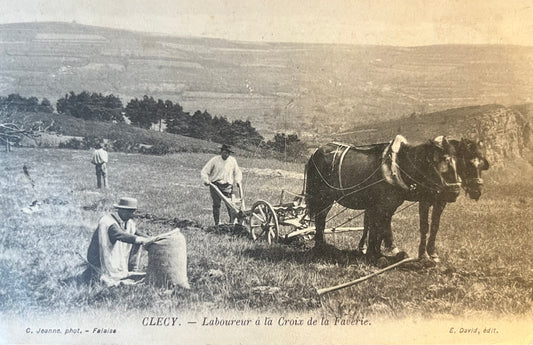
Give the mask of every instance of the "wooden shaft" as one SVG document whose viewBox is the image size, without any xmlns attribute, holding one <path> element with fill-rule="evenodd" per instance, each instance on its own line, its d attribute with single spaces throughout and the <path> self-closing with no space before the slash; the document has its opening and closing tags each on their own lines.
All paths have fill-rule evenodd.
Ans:
<svg viewBox="0 0 533 345">
<path fill-rule="evenodd" d="M 240 198 L 241 200 L 241 211 L 244 210 L 245 210 L 246 206 L 245 208 L 244 195 L 243 189 L 241 183 L 238 184 Z"/>
<path fill-rule="evenodd" d="M 340 228 L 336 228 L 326 229 L 324 230 L 324 234 L 332 234 L 349 232 L 354 231 L 360 231 L 364 230 L 364 227 L 338 227 Z M 294 231 L 286 235 L 288 236 L 285 237 L 290 238 L 295 236 L 304 235 L 310 233 L 315 233 L 316 231 L 315 227 L 313 226 L 314 227 L 309 227 Z M 286 224 L 281 223 L 284 225 Z"/>
<path fill-rule="evenodd" d="M 238 214 L 240 210 L 236 208 L 232 201 L 225 196 L 218 188 L 217 186 L 212 183 L 210 183 L 210 187 L 214 189 L 215 191 L 228 206 L 237 214 Z"/>
<path fill-rule="evenodd" d="M 364 276 L 350 282 L 345 283 L 331 287 L 319 289 L 317 289 L 318 296 L 327 293 L 345 288 L 356 284 L 369 279 L 401 265 L 407 262 L 416 261 L 416 258 L 407 258 L 384 268 L 366 276 Z"/>
</svg>

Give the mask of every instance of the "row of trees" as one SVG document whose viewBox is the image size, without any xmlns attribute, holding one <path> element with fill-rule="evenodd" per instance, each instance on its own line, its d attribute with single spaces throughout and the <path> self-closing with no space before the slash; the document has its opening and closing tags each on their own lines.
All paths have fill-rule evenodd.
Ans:
<svg viewBox="0 0 533 345">
<path fill-rule="evenodd" d="M 168 100 L 155 99 L 145 95 L 142 99 L 132 98 L 124 108 L 119 98 L 112 95 L 105 96 L 99 93 L 89 93 L 85 91 L 79 94 L 72 92 L 57 101 L 57 112 L 88 120 L 123 122 L 124 116 L 128 118 L 132 125 L 142 128 L 148 129 L 155 125 L 161 130 L 176 134 L 222 143 L 226 143 L 240 146 L 257 145 L 264 139 L 248 121 L 237 120 L 230 122 L 224 117 L 214 117 L 206 111 L 197 111 L 192 115 L 184 111 L 181 105 Z"/>
<path fill-rule="evenodd" d="M 128 103 L 125 109 L 125 115 L 131 122 L 131 124 L 142 128 L 149 128 L 156 124 L 161 132 L 164 123 L 166 126 L 165 131 L 172 133 L 201 139 L 215 142 L 224 143 L 241 146 L 246 146 L 250 144 L 257 145 L 264 139 L 251 124 L 250 121 L 246 121 L 236 120 L 230 123 L 225 117 L 221 117 L 213 116 L 206 111 L 195 111 L 193 115 L 184 111 L 181 105 L 168 100 L 164 101 L 160 99 L 155 101 L 153 97 L 144 96 L 141 100 L 135 98 Z"/>
<path fill-rule="evenodd" d="M 123 110 L 122 100 L 112 94 L 105 96 L 100 93 L 89 93 L 84 91 L 77 95 L 72 91 L 56 102 L 56 112 L 69 115 L 86 120 L 123 122 L 124 118 L 122 114 Z"/>
<path fill-rule="evenodd" d="M 38 98 L 32 97 L 27 98 L 23 97 L 18 94 L 11 94 L 6 97 L 0 96 L 0 109 L 8 113 L 25 112 L 42 112 L 51 113 L 53 112 L 53 108 L 49 100 L 44 97 L 40 103 Z"/>
<path fill-rule="evenodd" d="M 104 95 L 100 93 L 91 93 L 84 91 L 78 94 L 71 91 L 56 102 L 56 112 L 87 120 L 117 122 L 124 122 L 126 117 L 133 126 L 149 129 L 155 125 L 159 130 L 219 143 L 224 143 L 244 147 L 257 146 L 262 143 L 263 147 L 292 156 L 306 149 L 305 144 L 298 139 L 297 135 L 281 133 L 277 134 L 272 141 L 264 142 L 264 139 L 252 125 L 249 121 L 236 120 L 231 122 L 224 117 L 211 116 L 210 112 L 197 110 L 192 114 L 185 112 L 180 104 L 167 100 L 155 99 L 146 95 L 140 99 L 136 98 L 129 101 L 125 107 L 119 97 L 112 95 Z M 46 98 L 39 102 L 36 97 L 24 98 L 17 94 L 12 94 L 7 97 L 0 97 L 0 106 L 7 110 L 34 112 L 52 112 L 53 108 Z"/>
</svg>

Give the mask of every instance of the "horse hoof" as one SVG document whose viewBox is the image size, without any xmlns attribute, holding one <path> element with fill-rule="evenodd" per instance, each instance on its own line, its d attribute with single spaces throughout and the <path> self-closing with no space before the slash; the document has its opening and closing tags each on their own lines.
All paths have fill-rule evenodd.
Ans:
<svg viewBox="0 0 533 345">
<path fill-rule="evenodd" d="M 430 260 L 436 263 L 440 263 L 440 259 L 438 255 L 437 254 L 433 254 L 430 256 Z"/>
<path fill-rule="evenodd" d="M 400 261 L 405 259 L 409 257 L 409 255 L 404 251 L 400 251 L 394 256 L 394 260 L 396 261 Z"/>
<path fill-rule="evenodd" d="M 426 253 L 422 253 L 424 254 L 419 254 L 418 258 L 420 262 L 421 261 L 430 260 L 430 258 L 428 254 Z"/>
<path fill-rule="evenodd" d="M 422 268 L 431 268 L 436 266 L 436 263 L 433 261 L 428 257 L 422 257 L 424 258 L 419 258 L 418 264 L 419 263 L 421 267 Z"/>
<path fill-rule="evenodd" d="M 385 250 L 381 253 L 385 256 L 392 257 L 397 255 L 401 252 L 400 251 L 397 247 L 393 246 L 395 247 L 385 248 Z"/>
<path fill-rule="evenodd" d="M 376 266 L 379 268 L 384 268 L 388 266 L 389 264 L 388 259 L 386 257 L 382 256 L 376 262 Z"/>
</svg>

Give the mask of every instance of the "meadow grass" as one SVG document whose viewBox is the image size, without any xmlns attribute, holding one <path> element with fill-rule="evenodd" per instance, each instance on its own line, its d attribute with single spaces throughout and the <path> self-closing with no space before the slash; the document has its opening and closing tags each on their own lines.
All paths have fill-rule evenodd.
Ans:
<svg viewBox="0 0 533 345">
<path fill-rule="evenodd" d="M 256 243 L 244 232 L 212 228 L 211 201 L 208 190 L 200 180 L 199 171 L 211 155 L 194 153 L 153 156 L 119 153 L 110 153 L 109 174 L 110 190 L 96 191 L 94 168 L 90 163 L 91 152 L 53 149 L 16 149 L 10 153 L 0 152 L 1 219 L 0 224 L 0 308 L 3 312 L 20 314 L 56 312 L 108 312 L 139 311 L 211 313 L 216 310 L 242 312 L 311 313 L 341 317 L 353 317 L 360 315 L 386 317 L 418 316 L 429 318 L 436 315 L 467 316 L 477 313 L 500 315 L 520 315 L 532 312 L 532 244 L 533 226 L 531 177 L 519 180 L 494 177 L 489 169 L 485 193 L 477 203 L 462 196 L 445 210 L 437 243 L 442 262 L 435 267 L 413 267 L 394 270 L 357 285 L 319 297 L 315 289 L 343 283 L 373 272 L 376 268 L 368 265 L 355 253 L 360 233 L 327 235 L 326 240 L 331 246 L 325 254 L 312 250 L 313 241 L 298 241 L 291 245 Z M 167 290 L 145 285 L 110 288 L 77 284 L 74 278 L 82 272 L 87 247 L 99 217 L 109 211 L 120 196 L 136 197 L 139 201 L 138 215 L 152 215 L 138 220 L 140 230 L 152 235 L 172 230 L 174 219 L 190 221 L 191 225 L 182 229 L 187 241 L 190 290 Z M 302 189 L 303 165 L 248 157 L 237 157 L 245 176 L 245 199 L 249 208 L 259 198 L 277 204 L 282 188 L 298 194 Z M 414 257 L 418 253 L 418 208 L 414 205 L 393 216 L 395 243 Z M 338 216 L 338 224 L 360 211 L 350 211 Z M 22 165 L 28 166 L 35 188 L 23 173 Z M 37 207 L 28 207 L 37 200 Z M 354 221 L 360 225 L 361 216 Z"/>
</svg>

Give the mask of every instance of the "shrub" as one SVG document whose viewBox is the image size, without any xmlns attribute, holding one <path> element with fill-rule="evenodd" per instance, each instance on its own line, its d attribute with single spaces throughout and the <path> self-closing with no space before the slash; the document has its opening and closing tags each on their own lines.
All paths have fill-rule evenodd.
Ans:
<svg viewBox="0 0 533 345">
<path fill-rule="evenodd" d="M 65 142 L 61 142 L 59 145 L 59 148 L 74 149 L 85 149 L 83 141 L 79 140 L 75 138 L 73 138 Z"/>
<path fill-rule="evenodd" d="M 138 152 L 139 150 L 139 144 L 128 140 L 122 139 L 118 139 L 113 141 L 112 141 L 110 145 L 110 149 L 114 151 L 125 152 Z"/>
<path fill-rule="evenodd" d="M 96 144 L 101 143 L 102 140 L 99 138 L 92 136 L 88 136 L 90 137 L 85 137 L 83 138 L 83 142 L 82 144 L 84 149 L 95 148 L 96 146 Z"/>
<path fill-rule="evenodd" d="M 173 151 L 169 145 L 165 143 L 160 143 L 150 147 L 141 147 L 139 150 L 140 153 L 158 155 L 162 155 L 167 154 L 173 152 Z"/>
</svg>

